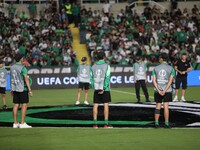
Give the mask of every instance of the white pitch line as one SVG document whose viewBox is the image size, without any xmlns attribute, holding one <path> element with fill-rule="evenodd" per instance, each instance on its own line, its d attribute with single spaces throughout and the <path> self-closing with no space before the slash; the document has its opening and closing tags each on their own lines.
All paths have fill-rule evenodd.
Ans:
<svg viewBox="0 0 200 150">
<path fill-rule="evenodd" d="M 117 90 L 110 90 L 115 92 L 122 93 L 132 95 L 137 95 L 134 93 L 128 92 Z M 149 96 L 151 98 L 155 98 L 153 96 Z M 140 95 L 144 97 L 146 96 L 144 95 Z"/>
</svg>

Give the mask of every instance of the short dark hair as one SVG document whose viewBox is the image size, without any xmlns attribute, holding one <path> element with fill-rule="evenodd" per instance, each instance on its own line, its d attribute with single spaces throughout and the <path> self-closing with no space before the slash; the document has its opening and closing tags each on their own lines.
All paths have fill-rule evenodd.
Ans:
<svg viewBox="0 0 200 150">
<path fill-rule="evenodd" d="M 168 58 L 168 54 L 166 53 L 161 53 L 159 57 L 163 59 L 163 60 L 167 60 Z"/>
<path fill-rule="evenodd" d="M 18 52 L 15 56 L 16 63 L 17 62 L 18 62 L 25 56 L 19 53 Z"/>
<path fill-rule="evenodd" d="M 81 61 L 83 62 L 87 61 L 87 57 L 82 57 Z"/>
<path fill-rule="evenodd" d="M 137 61 L 141 59 L 142 57 L 139 55 L 137 55 L 136 58 Z"/>
<path fill-rule="evenodd" d="M 99 60 L 104 59 L 105 55 L 105 52 L 103 51 L 98 51 L 97 56 L 98 61 Z"/>
</svg>

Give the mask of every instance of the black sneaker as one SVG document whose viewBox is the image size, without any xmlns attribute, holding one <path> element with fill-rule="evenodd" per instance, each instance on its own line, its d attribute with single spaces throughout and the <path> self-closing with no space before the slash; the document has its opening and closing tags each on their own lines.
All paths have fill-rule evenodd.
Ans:
<svg viewBox="0 0 200 150">
<path fill-rule="evenodd" d="M 135 102 L 138 104 L 141 104 L 141 102 L 139 101 Z"/>
<path fill-rule="evenodd" d="M 164 128 L 169 129 L 171 129 L 173 127 L 169 125 L 164 125 Z"/>
<path fill-rule="evenodd" d="M 155 124 L 155 126 L 153 126 L 157 129 L 160 128 L 160 125 Z"/>
<path fill-rule="evenodd" d="M 8 108 L 7 105 L 5 105 L 1 108 L 4 110 L 6 110 Z"/>
</svg>

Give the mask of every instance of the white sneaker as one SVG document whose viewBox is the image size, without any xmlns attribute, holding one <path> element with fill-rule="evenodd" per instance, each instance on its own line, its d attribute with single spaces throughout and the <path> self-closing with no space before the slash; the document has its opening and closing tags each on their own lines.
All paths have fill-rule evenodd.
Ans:
<svg viewBox="0 0 200 150">
<path fill-rule="evenodd" d="M 84 103 L 85 105 L 89 105 L 88 101 L 85 100 Z"/>
<path fill-rule="evenodd" d="M 19 125 L 21 124 L 17 123 L 18 124 L 13 123 L 13 128 L 19 128 Z"/>
<path fill-rule="evenodd" d="M 183 97 L 181 97 L 181 102 L 186 102 L 185 98 Z"/>
<path fill-rule="evenodd" d="M 32 128 L 32 126 L 27 125 L 29 124 L 23 123 L 25 124 L 21 124 L 20 123 L 19 128 Z"/>
<path fill-rule="evenodd" d="M 80 101 L 76 101 L 75 105 L 79 105 L 80 103 Z"/>
<path fill-rule="evenodd" d="M 178 102 L 178 97 L 176 95 L 173 100 L 173 102 Z"/>
</svg>

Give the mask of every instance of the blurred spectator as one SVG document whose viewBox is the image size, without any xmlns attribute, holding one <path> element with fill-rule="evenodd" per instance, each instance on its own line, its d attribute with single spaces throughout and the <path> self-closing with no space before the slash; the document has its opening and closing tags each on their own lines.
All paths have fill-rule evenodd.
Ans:
<svg viewBox="0 0 200 150">
<path fill-rule="evenodd" d="M 171 8 L 172 10 L 177 9 L 178 2 L 176 1 L 178 0 L 171 0 Z"/>
<path fill-rule="evenodd" d="M 64 57 L 63 60 L 65 65 L 71 65 L 72 61 L 72 60 L 69 54 L 68 53 L 64 53 Z"/>
<path fill-rule="evenodd" d="M 91 54 L 92 50 L 93 52 L 95 48 L 96 49 L 97 44 L 94 39 L 93 37 L 89 43 L 88 42 L 88 46 L 89 54 Z"/>
<path fill-rule="evenodd" d="M 14 19 L 14 16 L 16 11 L 16 7 L 14 6 L 12 0 L 10 4 L 8 7 L 7 6 L 9 17 L 12 19 Z"/>
<path fill-rule="evenodd" d="M 29 13 L 31 18 L 36 18 L 37 12 L 37 7 L 34 0 L 32 0 L 31 4 L 28 5 L 28 7 Z"/>
<path fill-rule="evenodd" d="M 200 55 L 200 40 L 196 45 L 195 49 L 195 53 L 198 55 Z"/>
<path fill-rule="evenodd" d="M 80 12 L 79 11 L 80 9 L 76 2 L 74 2 L 72 8 L 73 19 L 74 21 L 75 27 L 78 27 L 79 20 L 79 16 Z"/>
<path fill-rule="evenodd" d="M 119 63 L 121 65 L 128 65 L 128 61 L 127 61 L 125 56 L 123 56 Z"/>
<path fill-rule="evenodd" d="M 163 44 L 161 50 L 160 48 L 160 53 L 164 53 L 169 54 L 169 50 L 167 49 L 166 48 Z"/>
<path fill-rule="evenodd" d="M 5 66 L 7 66 L 11 65 L 12 61 L 12 59 L 9 53 L 4 57 L 4 59 L 3 60 L 5 64 Z"/>
<path fill-rule="evenodd" d="M 199 13 L 199 8 L 198 10 L 196 3 L 192 9 L 192 13 L 196 15 Z"/>
<path fill-rule="evenodd" d="M 68 17 L 65 11 L 65 9 L 62 9 L 60 14 L 59 15 L 59 21 L 64 25 L 68 25 Z"/>
<path fill-rule="evenodd" d="M 67 0 L 66 4 L 65 5 L 66 13 L 68 17 L 69 23 L 70 25 L 73 21 L 72 10 L 72 4 L 69 3 L 69 0 Z"/>
<path fill-rule="evenodd" d="M 108 51 L 110 50 L 110 43 L 109 39 L 105 34 L 101 41 L 101 45 L 103 50 Z"/>
<path fill-rule="evenodd" d="M 19 16 L 20 19 L 23 20 L 28 19 L 28 15 L 24 12 L 26 11 L 22 11 L 20 15 Z"/>
<path fill-rule="evenodd" d="M 109 14 L 111 6 L 108 0 L 105 0 L 105 2 L 102 6 L 102 9 L 105 15 L 106 14 L 108 17 L 109 15 Z"/>
<path fill-rule="evenodd" d="M 131 16 L 133 14 L 132 9 L 128 6 L 127 5 L 125 9 L 125 13 L 127 16 Z"/>
</svg>

